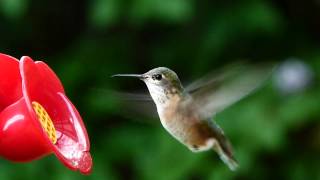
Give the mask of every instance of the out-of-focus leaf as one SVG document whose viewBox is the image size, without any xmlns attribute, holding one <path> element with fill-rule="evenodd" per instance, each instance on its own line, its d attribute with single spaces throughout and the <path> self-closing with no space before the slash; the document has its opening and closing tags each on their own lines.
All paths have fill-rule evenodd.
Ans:
<svg viewBox="0 0 320 180">
<path fill-rule="evenodd" d="M 29 3 L 29 1 L 27 0 L 0 0 L 0 15 L 1 13 L 1 12 L 7 17 L 15 20 L 19 18 L 23 17 L 23 16 L 26 12 L 27 7 Z"/>
<path fill-rule="evenodd" d="M 132 19 L 133 23 L 141 23 L 147 20 L 156 19 L 154 20 L 159 20 L 164 22 L 177 23 L 183 22 L 187 20 L 192 16 L 193 10 L 193 1 L 191 0 L 134 0 L 133 6 L 132 7 L 130 11 L 130 18 Z"/>
<path fill-rule="evenodd" d="M 119 17 L 120 11 L 122 10 L 119 3 L 120 3 L 120 1 L 114 0 L 95 0 L 91 2 L 90 13 L 89 19 L 91 23 L 95 26 L 99 27 L 103 27 L 113 23 L 117 21 Z"/>
</svg>

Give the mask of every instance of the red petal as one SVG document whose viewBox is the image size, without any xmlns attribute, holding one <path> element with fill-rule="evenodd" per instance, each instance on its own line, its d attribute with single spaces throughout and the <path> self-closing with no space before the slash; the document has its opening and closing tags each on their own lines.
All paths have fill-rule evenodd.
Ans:
<svg viewBox="0 0 320 180">
<path fill-rule="evenodd" d="M 45 136 L 44 136 L 42 128 L 39 124 L 37 119 L 34 119 L 27 107 L 25 99 L 21 97 L 21 99 L 4 109 L 0 114 L 0 155 L 7 159 L 14 161 L 23 162 L 30 161 L 51 153 L 53 151 L 50 144 Z"/>
<path fill-rule="evenodd" d="M 19 64 L 18 60 L 10 56 L 3 54 L 0 53 L 0 75 L 1 79 L 0 84 L 0 111 L 1 111 L 6 107 L 21 98 L 22 94 L 21 89 L 21 79 L 19 71 Z"/>
<path fill-rule="evenodd" d="M 30 57 L 24 56 L 21 58 L 20 67 L 22 79 L 24 79 L 28 88 L 28 89 L 31 94 L 35 92 L 37 93 L 46 90 L 44 91 L 55 92 L 64 92 L 64 91 L 63 87 L 60 81 L 54 72 L 44 63 L 39 61 L 35 63 Z"/>
<path fill-rule="evenodd" d="M 30 57 L 23 57 L 20 62 L 20 68 L 23 84 L 23 94 L 27 102 L 30 111 L 33 111 L 31 102 L 35 101 L 41 104 L 46 110 L 50 116 L 57 131 L 58 139 L 56 144 L 52 145 L 52 147 L 57 157 L 68 167 L 72 169 L 78 169 L 85 174 L 90 172 L 92 165 L 92 160 L 89 151 L 89 139 L 81 118 L 77 110 L 65 95 L 60 81 L 51 69 L 43 62 L 38 62 L 34 63 Z"/>
<path fill-rule="evenodd" d="M 45 63 L 41 61 L 36 61 L 35 63 L 38 69 L 40 74 L 41 74 L 45 77 L 47 82 L 49 82 L 51 83 L 47 85 L 50 85 L 52 89 L 53 90 L 57 92 L 63 92 L 64 94 L 64 89 L 62 84 L 57 76 L 51 68 Z"/>
<path fill-rule="evenodd" d="M 67 123 L 65 122 L 60 122 L 62 127 L 60 127 L 62 134 L 55 146 L 55 152 L 56 156 L 64 162 L 68 166 L 72 169 L 79 169 L 82 173 L 86 174 L 90 173 L 92 166 L 92 161 L 90 153 L 89 154 L 90 145 L 87 133 L 84 125 L 80 116 L 78 112 L 74 106 L 63 93 L 58 93 L 60 100 L 60 107 L 64 109 L 66 113 L 64 118 L 71 121 Z M 73 139 L 72 137 L 67 134 L 63 133 L 64 131 L 63 126 L 67 126 L 71 125 L 74 127 L 77 140 Z"/>
</svg>

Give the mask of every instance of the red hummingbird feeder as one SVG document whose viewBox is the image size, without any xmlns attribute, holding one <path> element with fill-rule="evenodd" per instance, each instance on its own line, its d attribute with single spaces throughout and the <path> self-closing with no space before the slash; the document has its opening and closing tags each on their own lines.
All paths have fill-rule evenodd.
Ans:
<svg viewBox="0 0 320 180">
<path fill-rule="evenodd" d="M 0 151 L 0 155 L 6 159 L 16 162 L 27 162 L 54 153 L 56 156 L 64 165 L 73 170 L 78 170 L 84 174 L 90 174 L 92 166 L 92 159 L 89 151 L 90 145 L 86 129 L 78 112 L 74 106 L 65 94 L 62 84 L 54 72 L 42 61 L 34 61 L 29 57 L 23 56 L 20 61 L 10 56 L 0 53 Z"/>
</svg>

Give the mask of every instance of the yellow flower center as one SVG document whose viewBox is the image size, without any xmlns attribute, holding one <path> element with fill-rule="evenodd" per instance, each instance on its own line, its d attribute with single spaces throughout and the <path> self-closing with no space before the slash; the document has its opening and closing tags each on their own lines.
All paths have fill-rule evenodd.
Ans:
<svg viewBox="0 0 320 180">
<path fill-rule="evenodd" d="M 35 101 L 33 101 L 32 104 L 33 107 L 41 124 L 42 127 L 45 131 L 47 135 L 53 144 L 55 144 L 57 141 L 56 131 L 52 121 L 49 115 L 42 105 Z"/>
</svg>

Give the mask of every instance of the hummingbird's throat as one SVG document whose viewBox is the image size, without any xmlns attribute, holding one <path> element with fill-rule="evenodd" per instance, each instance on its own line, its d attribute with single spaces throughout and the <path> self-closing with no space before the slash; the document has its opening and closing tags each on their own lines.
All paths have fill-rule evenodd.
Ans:
<svg viewBox="0 0 320 180">
<path fill-rule="evenodd" d="M 150 85 L 147 84 L 148 89 L 153 100 L 157 106 L 162 106 L 166 104 L 168 102 L 169 98 L 168 94 L 165 89 L 162 89 L 164 88 L 158 86 Z"/>
</svg>

